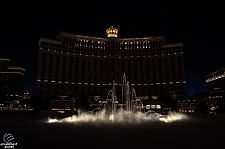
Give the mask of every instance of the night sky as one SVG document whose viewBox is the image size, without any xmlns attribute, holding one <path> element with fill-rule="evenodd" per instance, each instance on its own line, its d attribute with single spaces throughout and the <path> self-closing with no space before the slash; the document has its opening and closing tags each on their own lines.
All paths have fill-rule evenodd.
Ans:
<svg viewBox="0 0 225 149">
<path fill-rule="evenodd" d="M 24 89 L 29 91 L 32 96 L 35 92 L 36 70 L 37 70 L 38 44 L 40 38 L 56 39 L 56 37 L 60 31 L 76 34 L 89 36 L 106 37 L 105 30 L 112 25 L 119 29 L 119 37 L 123 38 L 142 37 L 147 37 L 165 35 L 167 43 L 174 43 L 183 42 L 184 62 L 187 85 L 187 93 L 191 95 L 200 91 L 206 92 L 206 85 L 204 76 L 212 72 L 212 71 L 225 65 L 224 54 L 225 56 L 224 39 L 225 29 L 224 16 L 225 12 L 222 3 L 202 2 L 204 3 L 183 3 L 172 3 L 171 1 L 167 3 L 153 2 L 122 2 L 110 1 L 102 3 L 98 2 L 71 2 L 66 4 L 62 2 L 48 2 L 37 1 L 36 3 L 32 1 L 24 3 L 11 1 L 0 1 L 0 13 L 1 17 L 0 26 L 0 51 L 1 49 L 0 57 L 5 58 L 12 58 L 16 64 L 26 68 Z"/>
</svg>

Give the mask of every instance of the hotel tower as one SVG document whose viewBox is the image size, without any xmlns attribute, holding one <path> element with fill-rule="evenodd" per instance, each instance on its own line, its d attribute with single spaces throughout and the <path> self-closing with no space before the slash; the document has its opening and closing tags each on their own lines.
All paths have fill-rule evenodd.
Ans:
<svg viewBox="0 0 225 149">
<path fill-rule="evenodd" d="M 186 85 L 183 58 L 183 43 L 166 44 L 165 37 L 163 36 L 136 38 L 118 38 L 118 30 L 112 26 L 106 30 L 106 38 L 95 37 L 71 34 L 72 33 L 59 32 L 59 34 L 55 40 L 41 38 L 39 42 L 38 64 L 36 86 L 36 96 L 40 98 L 45 99 L 51 96 L 59 96 L 61 92 L 69 92 L 74 95 L 78 95 L 82 93 L 89 95 L 106 95 L 112 88 L 112 84 L 114 80 L 117 86 L 117 90 L 120 91 L 121 89 L 124 73 L 129 83 L 130 89 L 134 88 L 138 96 L 149 95 L 170 95 L 172 91 L 179 95 L 182 94 L 186 94 Z"/>
</svg>

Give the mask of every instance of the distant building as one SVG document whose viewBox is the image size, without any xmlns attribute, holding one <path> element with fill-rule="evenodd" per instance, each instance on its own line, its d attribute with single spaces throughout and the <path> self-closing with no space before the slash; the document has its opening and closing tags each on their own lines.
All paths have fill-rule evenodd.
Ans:
<svg viewBox="0 0 225 149">
<path fill-rule="evenodd" d="M 212 113 L 212 111 L 222 112 L 225 112 L 225 77 L 225 67 L 221 67 L 221 68 L 215 70 L 210 74 L 206 75 L 205 78 L 207 86 L 207 90 L 209 94 L 208 98 L 206 99 L 206 103 L 209 107 Z"/>
<path fill-rule="evenodd" d="M 30 99 L 30 95 L 28 91 L 26 89 L 26 92 L 24 92 L 22 99 L 27 100 L 25 99 Z"/>
<path fill-rule="evenodd" d="M 177 109 L 179 112 L 186 113 L 195 113 L 196 112 L 196 108 L 198 104 L 196 100 L 179 100 L 177 105 Z"/>
<path fill-rule="evenodd" d="M 225 67 L 221 67 L 221 68 L 215 70 L 211 73 L 205 76 L 206 86 L 207 84 L 207 89 L 208 93 L 213 92 L 216 90 L 225 91 Z"/>
<path fill-rule="evenodd" d="M 41 38 L 39 42 L 38 67 L 37 69 L 36 92 L 36 97 L 43 99 L 45 99 L 51 96 L 59 96 L 62 91 L 69 92 L 78 95 L 82 93 L 82 92 L 93 96 L 100 96 L 104 95 L 106 96 L 111 89 L 113 80 L 115 80 L 117 86 L 117 90 L 121 91 L 123 75 L 125 73 L 130 85 L 130 89 L 134 88 L 138 96 L 169 95 L 171 91 L 174 91 L 176 95 L 182 94 L 186 94 L 186 84 L 183 60 L 183 43 L 166 44 L 165 37 L 163 36 L 138 38 L 118 38 L 118 29 L 112 27 L 106 30 L 107 38 L 103 38 L 78 35 L 63 32 L 59 32 L 57 40 L 53 40 Z"/>
<path fill-rule="evenodd" d="M 14 96 L 18 97 L 22 97 L 22 92 L 25 69 L 23 67 L 19 66 L 14 66 L 13 62 L 11 59 L 5 58 L 0 58 L 0 89 L 2 96 L 3 94 L 9 97 L 14 97 Z"/>
<path fill-rule="evenodd" d="M 75 101 L 74 99 L 69 97 L 66 95 L 62 96 L 60 96 L 60 97 L 53 100 L 50 100 L 50 110 L 60 112 L 58 113 L 72 112 L 76 111 L 75 105 Z"/>
<path fill-rule="evenodd" d="M 160 101 L 149 100 L 146 100 L 142 101 L 143 106 L 144 106 L 149 110 L 153 110 L 160 113 L 163 113 L 164 109 L 164 104 L 163 106 L 164 103 Z"/>
</svg>

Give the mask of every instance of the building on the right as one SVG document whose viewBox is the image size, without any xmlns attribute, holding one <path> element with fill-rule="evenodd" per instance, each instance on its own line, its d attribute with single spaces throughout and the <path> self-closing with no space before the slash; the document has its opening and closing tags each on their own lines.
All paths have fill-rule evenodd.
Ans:
<svg viewBox="0 0 225 149">
<path fill-rule="evenodd" d="M 211 73 L 205 76 L 206 86 L 207 84 L 207 89 L 208 93 L 213 92 L 216 90 L 225 91 L 225 66 L 222 67 L 215 70 Z"/>
<path fill-rule="evenodd" d="M 211 73 L 205 76 L 205 78 L 207 86 L 207 90 L 209 95 L 207 99 L 206 100 L 206 104 L 209 108 L 210 109 L 210 113 L 215 113 L 215 111 L 219 113 L 224 112 L 225 112 L 225 77 L 225 67 L 222 67 L 215 70 Z"/>
</svg>

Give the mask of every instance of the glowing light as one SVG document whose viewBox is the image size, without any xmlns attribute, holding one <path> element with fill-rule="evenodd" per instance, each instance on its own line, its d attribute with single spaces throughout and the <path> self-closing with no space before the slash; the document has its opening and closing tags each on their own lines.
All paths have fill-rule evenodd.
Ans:
<svg viewBox="0 0 225 149">
<path fill-rule="evenodd" d="M 78 115 L 72 115 L 72 116 L 61 119 L 48 119 L 48 123 L 72 123 L 76 124 L 83 123 L 104 123 L 108 124 L 115 123 L 115 124 L 120 123 L 124 124 L 125 123 L 139 124 L 157 120 L 160 121 L 167 123 L 176 121 L 181 120 L 189 119 L 189 117 L 183 113 L 169 112 L 168 115 L 161 115 L 157 113 L 151 113 L 151 114 L 140 112 L 130 113 L 121 109 L 119 110 L 117 110 L 114 114 L 110 114 L 108 115 L 105 110 L 103 110 L 94 114 L 95 113 L 87 113 L 79 111 L 78 110 Z M 153 107 L 156 108 L 161 108 L 161 106 L 159 105 L 151 105 L 151 108 Z M 149 108 L 150 105 L 148 105 L 149 109 L 150 107 Z"/>
<path fill-rule="evenodd" d="M 161 105 L 156 105 L 156 109 L 161 109 Z"/>
<path fill-rule="evenodd" d="M 206 82 L 210 82 L 221 78 L 225 77 L 225 74 L 224 74 L 210 78 L 206 79 Z"/>
<path fill-rule="evenodd" d="M 118 29 L 117 29 L 112 26 L 110 27 L 112 28 L 108 28 L 106 31 L 107 37 L 118 37 Z"/>
</svg>

